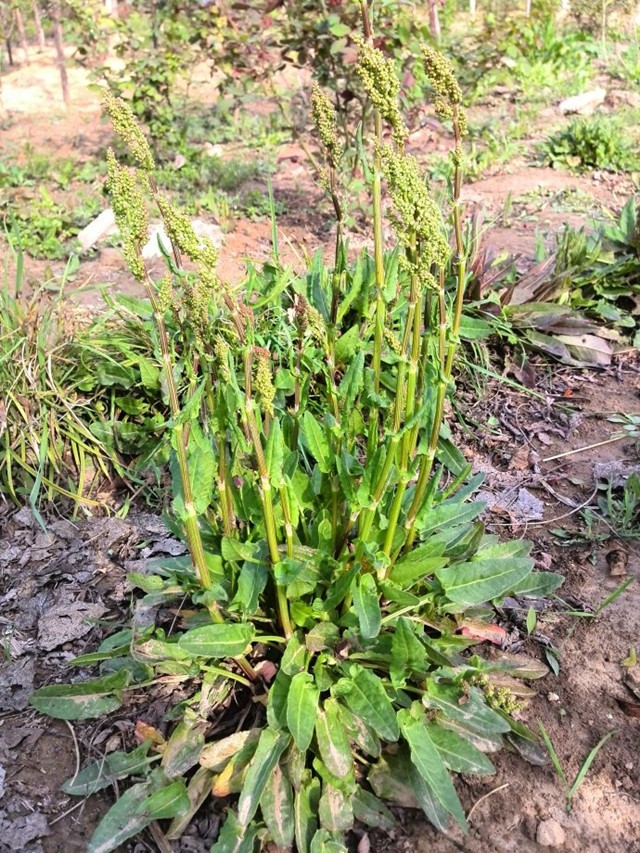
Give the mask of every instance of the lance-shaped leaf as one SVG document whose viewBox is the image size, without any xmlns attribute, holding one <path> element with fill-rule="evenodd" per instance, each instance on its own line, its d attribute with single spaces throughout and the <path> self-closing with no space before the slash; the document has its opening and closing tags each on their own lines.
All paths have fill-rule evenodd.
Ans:
<svg viewBox="0 0 640 853">
<path fill-rule="evenodd" d="M 298 853 L 310 853 L 310 846 L 318 826 L 318 808 L 321 792 L 320 780 L 316 777 L 312 777 L 307 770 L 308 775 L 295 795 L 294 804 L 295 838 Z"/>
<path fill-rule="evenodd" d="M 236 815 L 230 810 L 219 834 L 218 838 L 212 847 L 210 853 L 253 853 L 255 844 L 255 840 L 257 833 L 257 828 L 253 826 L 247 827 L 240 823 Z"/>
<path fill-rule="evenodd" d="M 395 817 L 383 802 L 377 797 L 362 787 L 358 787 L 353 795 L 352 802 L 353 810 L 355 818 L 362 823 L 377 829 L 383 829 L 390 830 L 395 824 Z"/>
<path fill-rule="evenodd" d="M 44 714 L 58 719 L 71 720 L 89 719 L 104 716 L 121 706 L 120 690 L 126 687 L 129 681 L 129 672 L 121 671 L 115 674 L 70 685 L 52 685 L 40 688 L 31 695 L 29 701 L 34 708 Z"/>
<path fill-rule="evenodd" d="M 194 628 L 188 631 L 179 638 L 179 646 L 191 654 L 198 657 L 213 658 L 235 657 L 243 654 L 255 635 L 255 629 L 253 625 L 248 623 L 220 623 Z"/>
<path fill-rule="evenodd" d="M 292 678 L 288 693 L 286 714 L 287 726 L 293 737 L 298 749 L 305 751 L 310 745 L 313 735 L 319 698 L 319 691 L 312 676 L 305 672 L 299 672 Z"/>
<path fill-rule="evenodd" d="M 267 728 L 262 731 L 255 753 L 247 771 L 238 804 L 238 819 L 243 826 L 248 826 L 256 812 L 265 787 L 269 778 L 290 740 L 290 736 L 283 732 L 276 732 Z"/>
<path fill-rule="evenodd" d="M 527 543 L 507 542 L 482 552 L 473 560 L 436 570 L 435 574 L 442 585 L 448 598 L 454 603 L 464 606 L 480 604 L 502 596 L 518 587 L 531 572 L 533 564 L 530 558 L 524 555 Z"/>
<path fill-rule="evenodd" d="M 441 710 L 447 717 L 477 731 L 482 735 L 493 734 L 500 734 L 510 730 L 510 725 L 502 716 L 488 706 L 481 691 L 477 688 L 471 688 L 465 692 L 454 685 L 447 685 L 430 680 L 427 687 L 427 692 L 423 697 L 424 704 L 428 707 Z"/>
<path fill-rule="evenodd" d="M 401 617 L 397 620 L 391 643 L 391 653 L 390 674 L 393 686 L 401 686 L 414 671 L 425 671 L 426 648 L 414 632 L 409 621 L 405 617 Z"/>
<path fill-rule="evenodd" d="M 412 763 L 407 749 L 403 745 L 395 755 L 388 755 L 378 761 L 368 775 L 368 780 L 378 797 L 406 808 L 421 808 L 432 824 L 440 831 L 446 831 L 449 823 L 449 815 L 432 793 Z"/>
<path fill-rule="evenodd" d="M 177 840 L 189 826 L 193 818 L 197 812 L 211 794 L 211 785 L 214 773 L 206 767 L 200 767 L 192 776 L 187 787 L 187 793 L 189 800 L 189 806 L 184 813 L 179 816 L 174 818 L 167 831 L 166 836 L 168 840 Z"/>
<path fill-rule="evenodd" d="M 264 789 L 260 802 L 261 813 L 273 840 L 278 847 L 291 848 L 294 836 L 294 797 L 292 785 L 282 771 L 280 764 L 277 764 L 270 776 Z"/>
<path fill-rule="evenodd" d="M 184 781 L 181 779 L 171 782 L 146 798 L 138 807 L 138 812 L 151 820 L 170 819 L 187 811 L 190 807 L 190 802 Z"/>
<path fill-rule="evenodd" d="M 354 818 L 351 797 L 339 788 L 326 782 L 323 787 L 319 803 L 318 811 L 321 827 L 332 832 L 345 832 L 353 828 Z"/>
<path fill-rule="evenodd" d="M 163 772 L 151 774 L 148 780 L 137 784 L 126 790 L 104 816 L 96 828 L 88 844 L 87 853 L 110 853 L 130 838 L 142 831 L 151 822 L 152 817 L 140 811 L 140 807 L 154 792 L 166 786 L 167 781 Z"/>
<path fill-rule="evenodd" d="M 204 732 L 208 726 L 208 722 L 196 719 L 184 719 L 177 725 L 167 743 L 162 756 L 162 766 L 166 775 L 170 778 L 181 776 L 198 763 L 205 745 Z"/>
<path fill-rule="evenodd" d="M 336 699 L 330 698 L 325 701 L 322 709 L 317 712 L 315 724 L 316 738 L 321 758 L 330 772 L 338 778 L 345 777 L 353 771 L 353 759 L 348 735 L 341 718 L 339 705 Z"/>
<path fill-rule="evenodd" d="M 312 840 L 310 848 L 310 853 L 348 853 L 348 848 L 334 838 L 333 834 L 328 829 L 321 829 L 317 831 Z"/>
<path fill-rule="evenodd" d="M 70 779 L 64 782 L 61 788 L 65 793 L 76 796 L 89 796 L 101 789 L 107 788 L 115 782 L 137 774 L 143 774 L 152 763 L 160 759 L 159 755 L 147 755 L 152 741 L 146 741 L 130 752 L 118 751 L 112 753 L 91 763 Z"/>
<path fill-rule="evenodd" d="M 495 768 L 486 756 L 466 739 L 455 732 L 445 729 L 434 723 L 427 723 L 426 726 L 428 734 L 449 770 L 454 772 L 481 775 L 490 775 L 495 772 Z"/>
<path fill-rule="evenodd" d="M 229 760 L 249 743 L 257 744 L 261 729 L 254 728 L 248 730 L 240 731 L 218 741 L 208 744 L 202 749 L 199 760 L 200 764 L 214 772 L 220 772 L 228 764 Z"/>
<path fill-rule="evenodd" d="M 308 449 L 315 459 L 319 469 L 323 473 L 329 473 L 331 466 L 332 455 L 325 430 L 309 411 L 306 410 L 301 420 L 301 438 L 306 448 Z"/>
<path fill-rule="evenodd" d="M 379 736 L 388 741 L 396 741 L 399 736 L 398 722 L 391 702 L 379 677 L 372 672 L 356 665 L 351 667 L 349 677 L 341 678 L 333 688 L 334 694 L 343 699 L 356 716 L 360 717 L 364 723 L 372 728 Z"/>
<path fill-rule="evenodd" d="M 380 740 L 373 730 L 368 726 L 345 705 L 339 704 L 338 708 L 339 712 L 339 717 L 350 740 L 364 753 L 373 757 L 378 757 L 381 751 Z"/>
<path fill-rule="evenodd" d="M 403 734 L 410 748 L 412 762 L 429 789 L 437 800 L 446 811 L 453 816 L 462 828 L 466 829 L 467 825 L 464 813 L 451 779 L 437 748 L 429 736 L 425 723 L 424 714 L 416 718 L 412 715 L 412 709 L 403 709 L 398 712 L 398 717 Z"/>
<path fill-rule="evenodd" d="M 361 636 L 366 639 L 373 639 L 379 634 L 381 625 L 381 615 L 378 591 L 375 578 L 370 574 L 359 575 L 353 587 L 353 603 L 359 622 Z"/>
</svg>

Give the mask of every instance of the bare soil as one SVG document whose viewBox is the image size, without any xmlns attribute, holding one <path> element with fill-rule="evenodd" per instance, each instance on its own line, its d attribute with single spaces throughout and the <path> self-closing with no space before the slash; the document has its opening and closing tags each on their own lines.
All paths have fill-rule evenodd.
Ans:
<svg viewBox="0 0 640 853">
<path fill-rule="evenodd" d="M 158 725 L 172 696 L 159 694 L 150 707 L 138 700 L 102 721 L 67 725 L 42 718 L 26 705 L 32 687 L 69 679 L 68 661 L 76 654 L 94 649 L 104 633 L 126 620 L 129 600 L 125 572 L 151 552 L 173 547 L 157 518 L 139 511 L 128 518 L 48 519 L 46 532 L 40 529 L 28 509 L 0 508 L 0 627 L 7 652 L 0 669 L 0 852 L 67 853 L 81 851 L 114 795 L 109 791 L 81 803 L 59 792 L 61 783 L 89 760 L 133 744 L 136 720 Z M 636 698 L 624 684 L 631 671 L 621 663 L 633 647 L 640 652 L 640 589 L 636 581 L 595 619 L 575 619 L 555 604 L 542 611 L 532 639 L 522 629 L 522 615 L 500 610 L 495 619 L 521 644 L 519 653 L 542 659 L 548 641 L 561 652 L 560 673 L 534 683 L 537 693 L 520 716 L 530 727 L 542 720 L 571 781 L 602 734 L 616 732 L 595 760 L 568 814 L 559 782 L 551 766 L 537 767 L 508 752 L 497 757 L 494 778 L 460 777 L 457 788 L 470 818 L 471 833 L 442 838 L 417 813 L 399 811 L 399 827 L 390 834 L 370 833 L 363 849 L 378 851 L 535 853 L 540 823 L 553 818 L 563 829 L 556 848 L 573 853 L 638 853 L 640 849 L 640 761 L 638 717 L 629 715 Z M 494 384 L 478 402 L 472 389 L 461 406 L 468 426 L 459 436 L 475 469 L 487 473 L 485 491 L 496 498 L 485 520 L 495 533 L 532 538 L 538 566 L 562 572 L 567 579 L 559 594 L 575 609 L 592 610 L 625 578 L 640 575 L 640 543 L 630 540 L 581 541 L 564 548 L 551 531 L 563 527 L 571 534 L 583 529 L 580 508 L 594 501 L 593 464 L 615 462 L 639 466 L 638 444 L 631 439 L 605 444 L 618 428 L 606 419 L 613 412 L 640 412 L 640 384 L 637 361 L 618 359 L 613 368 L 595 374 L 532 362 L 533 383 L 542 401 Z M 2 78 L 3 127 L 0 131 L 1 149 L 17 151 L 27 141 L 37 150 L 84 160 L 108 142 L 109 132 L 100 121 L 97 96 L 86 89 L 86 74 L 70 68 L 72 106 L 66 111 L 59 98 L 57 73 L 51 54 L 47 53 Z M 469 207 L 483 213 L 485 223 L 500 221 L 484 237 L 495 249 L 532 257 L 536 227 L 552 232 L 565 221 L 580 222 L 582 214 L 554 208 L 551 201 L 568 188 L 591 195 L 595 204 L 619 208 L 628 195 L 628 186 L 604 176 L 578 178 L 560 172 L 523 165 L 474 183 L 465 190 Z M 301 266 L 299 245 L 311 252 L 328 239 L 319 194 L 312 188 L 302 153 L 289 148 L 281 153 L 273 187 L 307 203 L 294 203 L 279 224 L 287 260 Z M 238 221 L 227 239 L 220 273 L 237 282 L 247 257 L 266 257 L 271 248 L 268 221 Z M 96 304 L 94 285 L 106 283 L 123 292 L 136 292 L 116 250 L 106 249 L 82 264 L 76 291 L 78 300 Z M 225 802 L 207 805 L 174 851 L 193 853 L 210 849 Z M 542 504 L 542 519 L 530 520 L 515 511 L 506 496 L 522 489 Z M 607 556 L 614 549 L 626 554 L 626 575 L 611 577 Z M 531 217 L 502 217 L 507 197 L 521 198 Z M 93 613 L 93 627 L 68 615 L 55 621 L 56 607 L 81 612 L 80 604 Z M 159 849 L 150 835 L 122 847 L 128 852 Z M 41 281 L 47 264 L 30 260 L 26 272 L 34 285 Z M 545 459 L 587 446 L 592 448 L 549 461 Z M 416 136 L 411 143 L 417 149 L 430 143 Z M 467 382 L 463 374 L 458 384 L 464 399 Z M 54 637 L 43 635 L 43 623 L 49 625 Z"/>
</svg>

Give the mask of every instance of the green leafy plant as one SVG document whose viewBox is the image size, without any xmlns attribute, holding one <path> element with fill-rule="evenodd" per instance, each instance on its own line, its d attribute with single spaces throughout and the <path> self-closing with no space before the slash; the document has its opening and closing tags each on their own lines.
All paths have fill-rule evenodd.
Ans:
<svg viewBox="0 0 640 853">
<path fill-rule="evenodd" d="M 554 768 L 564 790 L 566 802 L 566 808 L 568 813 L 572 812 L 574 798 L 584 781 L 599 751 L 617 731 L 611 731 L 604 735 L 598 742 L 595 747 L 591 750 L 581 766 L 572 783 L 570 784 L 555 749 L 543 724 L 539 721 L 539 727 L 544 741 L 550 756 Z"/>
<path fill-rule="evenodd" d="M 638 169 L 638 160 L 633 143 L 627 134 L 622 134 L 620 120 L 606 116 L 594 116 L 587 118 L 574 118 L 567 127 L 554 133 L 543 145 L 543 153 L 546 160 L 553 166 L 562 166 L 581 171 L 597 169 L 603 169 L 611 171 L 632 171 Z"/>
<path fill-rule="evenodd" d="M 301 277 L 281 266 L 274 218 L 272 258 L 261 270 L 251 269 L 242 289 L 230 289 L 216 273 L 217 252 L 209 241 L 197 239 L 186 216 L 162 194 L 154 178 L 154 158 L 126 103 L 105 92 L 106 109 L 137 168 L 122 166 L 110 152 L 108 187 L 131 273 L 144 285 L 154 317 L 169 411 L 174 491 L 170 529 L 187 543 L 188 556 L 158 562 L 149 574 L 133 573 L 128 580 L 158 612 L 157 622 L 148 628 L 132 627 L 109 636 L 96 651 L 75 659 L 74 667 L 100 666 L 89 680 L 41 687 L 30 699 L 36 710 L 63 719 L 90 719 L 120 708 L 131 690 L 152 689 L 157 678 L 180 686 L 167 738 L 139 724 L 140 746 L 89 765 L 64 786 L 79 796 L 132 776 L 142 778 L 124 791 L 96 829 L 87 849 L 106 853 L 156 820 L 171 820 L 163 832 L 168 840 L 179 838 L 205 800 L 237 794 L 211 851 L 253 850 L 258 842 L 306 851 L 346 851 L 346 836 L 356 820 L 379 828 L 393 825 L 387 802 L 420 807 L 437 828 L 467 824 L 450 773 L 492 773 L 488 753 L 507 743 L 534 760 L 542 759 L 533 733 L 513 717 L 513 696 L 490 683 L 497 669 L 525 677 L 540 677 L 540 667 L 486 661 L 466 651 L 476 642 L 460 632 L 464 619 L 492 619 L 491 602 L 509 593 L 531 598 L 557 589 L 561 576 L 532 570 L 528 542 L 498 542 L 477 519 L 484 505 L 469 499 L 479 484 L 443 429 L 444 401 L 451 390 L 467 275 L 460 206 L 462 141 L 466 126 L 460 90 L 448 62 L 431 48 L 423 48 L 424 72 L 433 86 L 438 115 L 453 126 L 452 255 L 447 224 L 416 163 L 403 149 L 407 133 L 399 107 L 399 85 L 392 63 L 374 46 L 367 7 L 362 6 L 364 39 L 359 41 L 358 72 L 373 112 L 373 137 L 361 160 L 372 192 L 374 252 L 348 265 L 340 201 L 342 147 L 330 98 L 316 88 L 312 110 L 325 154 L 324 185 L 335 206 L 338 226 L 334 266 L 327 269 L 319 252 Z M 153 281 L 142 258 L 152 201 L 161 213 L 171 245 L 164 247 L 167 276 Z M 387 194 L 397 246 L 383 251 L 383 187 Z M 448 268 L 458 283 L 450 297 L 444 285 Z"/>
</svg>

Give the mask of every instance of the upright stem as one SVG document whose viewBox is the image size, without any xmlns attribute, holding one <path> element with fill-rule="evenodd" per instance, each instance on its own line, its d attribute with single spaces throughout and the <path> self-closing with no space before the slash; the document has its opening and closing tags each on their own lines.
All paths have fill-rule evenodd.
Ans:
<svg viewBox="0 0 640 853">
<path fill-rule="evenodd" d="M 62 26 L 61 23 L 60 0 L 54 0 L 51 4 L 50 13 L 53 25 L 53 36 L 57 62 L 59 69 L 62 94 L 65 105 L 68 105 L 70 100 L 69 93 L 69 87 L 67 71 L 65 61 Z"/>
<path fill-rule="evenodd" d="M 252 395 L 252 358 L 251 347 L 247 346 L 245 353 L 245 415 L 255 454 L 260 480 L 260 494 L 267 541 L 272 566 L 280 562 L 280 555 L 278 546 L 270 478 L 268 471 L 255 409 L 255 405 Z M 285 589 L 274 580 L 276 589 L 278 615 L 282 629 L 287 639 L 293 634 L 293 629 L 290 619 Z"/>
<path fill-rule="evenodd" d="M 439 349 L 441 372 L 439 379 L 434 416 L 427 450 L 416 485 L 413 500 L 408 512 L 405 527 L 407 531 L 404 550 L 408 550 L 414 542 L 416 533 L 415 525 L 417 516 L 425 496 L 434 463 L 442 421 L 447 387 L 451 379 L 454 358 L 459 339 L 459 333 L 462 315 L 466 278 L 466 261 L 462 231 L 461 195 L 462 175 L 459 153 L 461 138 L 458 108 L 455 104 L 453 118 L 454 142 L 456 151 L 452 205 L 452 211 L 455 239 L 455 251 L 454 264 L 457 270 L 457 286 L 451 325 L 444 358 L 446 331 L 446 311 L 444 303 L 444 274 L 440 276 L 439 302 L 440 310 L 440 326 Z"/>
</svg>

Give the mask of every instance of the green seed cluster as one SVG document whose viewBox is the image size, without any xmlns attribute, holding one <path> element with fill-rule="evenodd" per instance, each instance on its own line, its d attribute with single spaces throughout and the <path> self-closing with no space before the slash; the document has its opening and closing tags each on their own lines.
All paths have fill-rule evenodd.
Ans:
<svg viewBox="0 0 640 853">
<path fill-rule="evenodd" d="M 392 352 L 396 355 L 400 357 L 402 356 L 402 346 L 401 342 L 393 333 L 389 328 L 385 327 L 384 332 L 384 338 Z"/>
<path fill-rule="evenodd" d="M 378 148 L 384 174 L 395 210 L 390 219 L 398 240 L 414 259 L 408 263 L 411 272 L 417 274 L 428 287 L 436 283 L 430 270 L 434 265 L 440 268 L 444 267 L 450 256 L 450 248 L 445 236 L 445 226 L 441 210 L 432 197 L 415 157 L 399 153 L 392 145 L 385 143 Z"/>
<path fill-rule="evenodd" d="M 198 340 L 202 342 L 209 320 L 209 310 L 212 298 L 219 289 L 219 282 L 216 271 L 218 259 L 218 251 L 209 238 L 199 239 L 195 233 L 189 218 L 166 198 L 158 194 L 156 200 L 168 235 L 173 245 L 196 265 L 196 275 L 184 278 L 185 295 L 185 307 L 194 327 Z"/>
<path fill-rule="evenodd" d="M 117 161 L 111 148 L 107 154 L 107 189 L 111 197 L 115 219 L 123 241 L 123 252 L 126 263 L 134 276 L 139 280 L 144 280 L 146 273 L 145 267 L 141 254 L 142 249 L 148 238 L 149 215 L 145 199 L 139 187 L 136 170 L 121 166 Z"/>
<path fill-rule="evenodd" d="M 501 710 L 508 714 L 512 714 L 523 709 L 524 703 L 518 700 L 516 696 L 506 687 L 499 688 L 489 685 L 484 688 L 484 694 L 488 705 L 495 710 Z"/>
<path fill-rule="evenodd" d="M 339 139 L 336 112 L 334 107 L 326 93 L 322 91 L 318 85 L 314 84 L 311 98 L 312 114 L 313 121 L 326 154 L 327 160 L 332 168 L 335 168 L 342 154 L 342 145 Z"/>
<path fill-rule="evenodd" d="M 172 277 L 170 273 L 166 273 L 157 285 L 157 293 L 158 307 L 161 313 L 163 313 L 173 304 L 175 296 L 172 281 Z"/>
<path fill-rule="evenodd" d="M 144 135 L 138 126 L 133 112 L 128 104 L 120 98 L 116 98 L 107 88 L 102 92 L 105 109 L 115 131 L 125 144 L 141 169 L 150 172 L 154 169 L 154 159 L 149 145 Z"/>
<path fill-rule="evenodd" d="M 462 99 L 462 93 L 450 61 L 438 51 L 428 45 L 423 45 L 422 49 L 424 69 L 437 95 L 434 104 L 437 116 L 443 120 L 457 118 L 462 136 L 466 133 L 468 129 L 466 115 L 461 107 Z"/>
<path fill-rule="evenodd" d="M 271 367 L 271 357 L 269 351 L 260 347 L 254 347 L 254 353 L 257 357 L 257 361 L 254 380 L 254 386 L 256 394 L 261 403 L 264 412 L 271 417 L 274 415 L 274 409 L 275 389 L 272 378 Z"/>
<path fill-rule="evenodd" d="M 362 39 L 356 39 L 360 49 L 356 69 L 366 93 L 374 107 L 392 128 L 392 133 L 395 143 L 402 147 L 408 135 L 408 130 L 403 120 L 399 104 L 400 84 L 395 69 L 393 61 L 385 57 L 381 51 Z"/>
<path fill-rule="evenodd" d="M 230 348 L 225 339 L 218 334 L 214 342 L 214 352 L 218 373 L 221 380 L 228 385 L 231 381 L 231 375 L 229 367 L 229 358 Z"/>
</svg>

